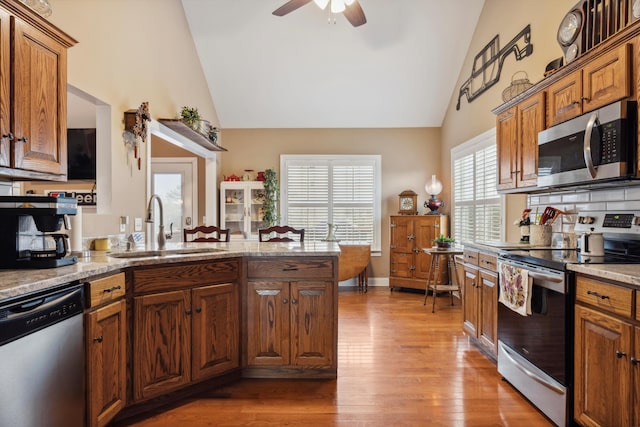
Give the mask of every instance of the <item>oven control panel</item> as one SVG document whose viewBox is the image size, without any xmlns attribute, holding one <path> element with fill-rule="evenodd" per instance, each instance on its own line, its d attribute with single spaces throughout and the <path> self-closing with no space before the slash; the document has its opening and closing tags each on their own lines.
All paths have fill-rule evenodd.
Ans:
<svg viewBox="0 0 640 427">
<path fill-rule="evenodd" d="M 575 225 L 575 233 L 578 234 L 590 232 L 597 232 L 611 234 L 636 234 L 640 237 L 640 211 L 585 211 L 579 213 Z"/>
</svg>

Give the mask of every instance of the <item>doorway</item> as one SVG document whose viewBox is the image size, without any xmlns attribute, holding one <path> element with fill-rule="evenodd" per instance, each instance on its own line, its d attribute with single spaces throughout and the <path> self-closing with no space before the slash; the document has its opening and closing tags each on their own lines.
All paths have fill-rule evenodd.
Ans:
<svg viewBox="0 0 640 427">
<path fill-rule="evenodd" d="M 177 158 L 151 158 L 151 192 L 158 195 L 162 201 L 163 206 L 165 233 L 172 232 L 173 236 L 168 242 L 178 243 L 183 241 L 183 228 L 190 228 L 198 222 L 192 216 L 198 212 L 197 183 L 197 158 L 187 157 Z M 158 204 L 154 205 L 154 216 L 153 235 L 157 235 L 160 221 L 159 217 Z"/>
</svg>

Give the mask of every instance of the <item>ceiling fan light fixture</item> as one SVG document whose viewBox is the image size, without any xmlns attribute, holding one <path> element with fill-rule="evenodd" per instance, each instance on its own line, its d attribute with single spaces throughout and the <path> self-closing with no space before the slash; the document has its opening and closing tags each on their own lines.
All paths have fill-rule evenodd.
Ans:
<svg viewBox="0 0 640 427">
<path fill-rule="evenodd" d="M 314 1 L 319 8 L 323 10 L 326 8 L 329 2 L 329 0 L 314 0 Z"/>
<path fill-rule="evenodd" d="M 334 13 L 342 13 L 345 9 L 345 0 L 331 0 L 331 12 Z"/>
</svg>

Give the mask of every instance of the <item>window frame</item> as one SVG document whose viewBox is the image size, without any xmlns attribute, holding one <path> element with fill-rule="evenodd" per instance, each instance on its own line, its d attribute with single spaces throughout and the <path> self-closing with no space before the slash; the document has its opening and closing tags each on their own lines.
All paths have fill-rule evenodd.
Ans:
<svg viewBox="0 0 640 427">
<path fill-rule="evenodd" d="M 476 153 L 492 145 L 497 145 L 497 132 L 495 127 L 485 132 L 474 137 L 452 148 L 450 158 L 452 205 L 451 212 L 453 216 L 456 210 L 455 177 L 455 161 L 465 156 Z M 498 200 L 500 207 L 500 225 L 499 227 L 500 241 L 505 241 L 505 224 L 504 220 L 506 212 L 505 194 L 498 193 Z M 451 235 L 459 241 L 455 227 L 455 218 L 452 218 L 451 225 Z M 498 154 L 496 149 L 496 162 L 498 162 Z M 474 206 L 481 204 L 479 203 L 473 203 Z M 499 166 L 496 163 L 496 168 Z"/>
<path fill-rule="evenodd" d="M 373 185 L 373 235 L 373 242 L 371 242 L 371 252 L 381 252 L 382 241 L 381 227 L 382 229 L 382 213 L 381 215 L 382 199 L 381 179 L 382 171 L 382 155 L 354 155 L 346 154 L 342 155 L 294 154 L 282 154 L 280 157 L 280 171 L 281 175 L 280 184 L 280 192 L 279 211 L 282 225 L 288 223 L 288 190 L 287 186 L 288 178 L 288 167 L 291 163 L 298 164 L 303 162 L 308 163 L 314 163 L 331 167 L 331 163 L 352 164 L 357 162 L 372 164 L 374 168 Z M 333 209 L 331 203 L 329 206 L 329 222 L 330 222 Z M 329 183 L 330 198 L 333 190 L 333 184 Z"/>
</svg>

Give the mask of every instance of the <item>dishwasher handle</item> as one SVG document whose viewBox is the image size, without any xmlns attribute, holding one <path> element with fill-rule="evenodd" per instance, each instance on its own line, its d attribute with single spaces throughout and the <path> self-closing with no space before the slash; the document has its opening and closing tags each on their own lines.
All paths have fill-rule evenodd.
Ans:
<svg viewBox="0 0 640 427">
<path fill-rule="evenodd" d="M 68 285 L 50 292 L 33 296 L 29 296 L 5 306 L 0 306 L 0 346 L 20 338 L 81 313 L 84 308 L 84 288 L 82 284 Z"/>
</svg>

